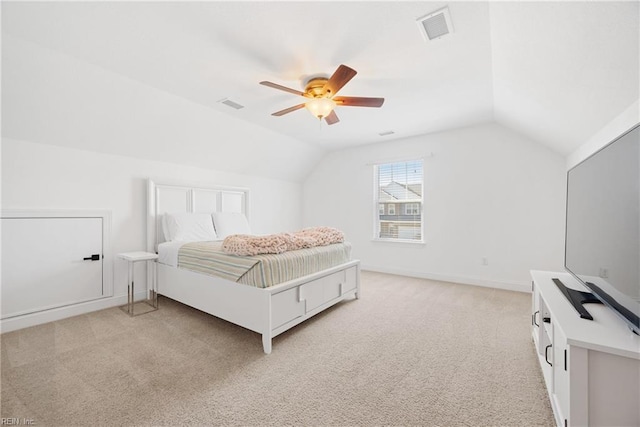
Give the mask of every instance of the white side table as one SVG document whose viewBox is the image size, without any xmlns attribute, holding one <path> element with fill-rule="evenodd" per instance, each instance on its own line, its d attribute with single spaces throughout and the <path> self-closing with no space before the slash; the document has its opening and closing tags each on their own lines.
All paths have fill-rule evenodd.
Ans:
<svg viewBox="0 0 640 427">
<path fill-rule="evenodd" d="M 157 254 L 141 251 L 139 252 L 133 252 L 121 253 L 116 256 L 127 261 L 128 261 L 128 297 L 127 304 L 120 308 L 131 316 L 134 316 L 147 313 L 158 309 L 156 274 L 156 265 L 155 261 L 159 258 Z M 134 263 L 143 261 L 146 262 L 153 261 L 151 272 L 152 276 L 150 294 L 147 299 L 136 302 L 134 300 Z M 137 303 L 140 308 L 134 309 Z"/>
</svg>

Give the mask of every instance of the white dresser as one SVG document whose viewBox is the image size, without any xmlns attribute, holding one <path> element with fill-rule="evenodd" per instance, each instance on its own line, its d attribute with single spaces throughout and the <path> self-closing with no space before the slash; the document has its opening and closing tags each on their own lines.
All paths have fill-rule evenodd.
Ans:
<svg viewBox="0 0 640 427">
<path fill-rule="evenodd" d="M 588 291 L 574 277 L 567 273 L 532 271 L 532 336 L 558 426 L 640 426 L 640 340 L 612 310 L 601 304 L 584 304 L 585 307 L 595 320 L 582 319 L 553 281 L 554 277 L 561 280 L 566 287 L 582 291 Z"/>
</svg>

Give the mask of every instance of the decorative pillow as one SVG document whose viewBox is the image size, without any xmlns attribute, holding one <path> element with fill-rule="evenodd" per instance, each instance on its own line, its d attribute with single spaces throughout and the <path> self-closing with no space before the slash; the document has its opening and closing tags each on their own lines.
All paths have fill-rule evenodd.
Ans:
<svg viewBox="0 0 640 427">
<path fill-rule="evenodd" d="M 196 241 L 207 241 L 218 240 L 217 235 L 214 229 L 212 219 L 210 214 L 202 213 L 175 213 L 171 214 L 165 214 L 163 224 L 163 228 L 166 241 L 185 241 L 189 242 Z"/>
<path fill-rule="evenodd" d="M 168 222 L 167 218 L 169 214 L 163 214 L 161 220 L 162 229 L 164 237 L 164 240 L 168 242 L 172 240 L 171 237 L 168 224 L 166 223 Z"/>
<path fill-rule="evenodd" d="M 239 234 L 251 234 L 250 226 L 245 215 L 241 213 L 225 212 L 217 212 L 212 214 L 216 232 L 221 240 L 230 235 Z"/>
</svg>

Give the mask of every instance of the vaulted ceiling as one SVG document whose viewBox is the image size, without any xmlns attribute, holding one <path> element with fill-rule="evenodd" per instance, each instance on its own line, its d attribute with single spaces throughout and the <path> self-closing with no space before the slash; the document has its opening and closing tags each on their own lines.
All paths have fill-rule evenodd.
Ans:
<svg viewBox="0 0 640 427">
<path fill-rule="evenodd" d="M 327 151 L 490 122 L 501 124 L 567 155 L 640 97 L 640 22 L 638 2 L 227 2 L 2 2 L 3 136 L 65 145 L 86 144 L 84 148 L 105 151 L 107 145 L 137 155 L 162 152 L 166 158 L 197 164 L 189 155 L 200 157 L 210 144 L 225 142 L 243 152 L 252 151 L 255 159 L 246 167 L 259 168 L 260 155 L 294 150 L 293 158 L 318 156 Z M 359 72 L 341 91 L 339 95 L 385 97 L 383 108 L 337 107 L 340 123 L 327 127 L 304 109 L 276 118 L 271 113 L 303 102 L 297 96 L 257 84 L 264 79 L 299 90 L 310 75 L 330 75 L 342 63 Z M 448 5 L 454 33 L 438 40 L 425 41 L 415 20 Z M 218 102 L 227 99 L 245 106 L 238 111 Z M 288 178 L 298 179 L 307 165 L 303 162 Z"/>
</svg>

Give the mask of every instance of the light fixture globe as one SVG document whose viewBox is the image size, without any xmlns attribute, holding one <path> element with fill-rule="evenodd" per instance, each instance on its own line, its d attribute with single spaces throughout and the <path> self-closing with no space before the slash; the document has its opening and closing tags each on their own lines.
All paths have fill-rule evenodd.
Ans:
<svg viewBox="0 0 640 427">
<path fill-rule="evenodd" d="M 315 98 L 305 104 L 305 106 L 316 118 L 321 119 L 327 117 L 333 110 L 336 106 L 336 102 L 329 98 L 322 97 L 320 98 Z"/>
</svg>

